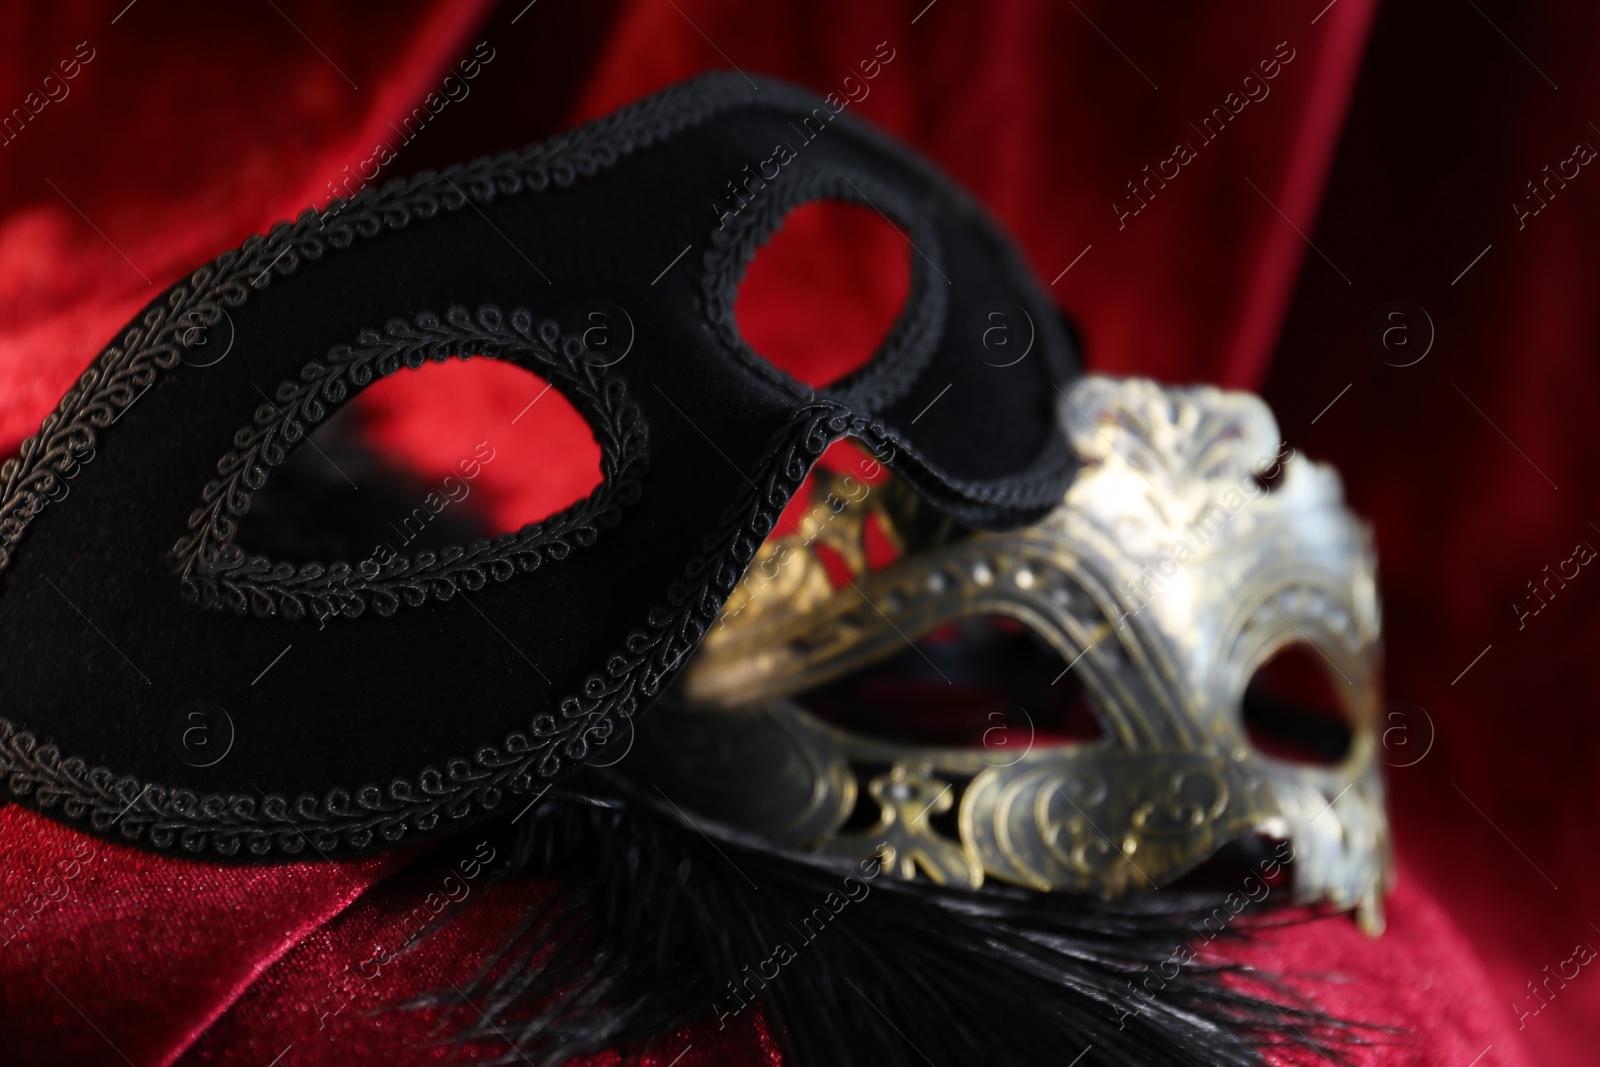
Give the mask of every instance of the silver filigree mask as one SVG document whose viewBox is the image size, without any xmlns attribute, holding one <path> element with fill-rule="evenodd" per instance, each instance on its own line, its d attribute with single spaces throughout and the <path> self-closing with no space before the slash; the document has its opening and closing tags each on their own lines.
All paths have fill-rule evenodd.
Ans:
<svg viewBox="0 0 1600 1067">
<path fill-rule="evenodd" d="M 1060 504 L 1038 524 L 1012 532 L 945 536 L 907 489 L 836 476 L 819 485 L 822 504 L 797 534 L 768 542 L 686 673 L 680 697 L 641 720 L 638 750 L 618 771 L 647 778 L 689 811 L 793 845 L 858 859 L 877 854 L 898 874 L 977 888 L 988 878 L 1031 888 L 1119 897 L 1168 884 L 1229 843 L 1259 834 L 1293 843 L 1295 900 L 1355 909 L 1365 930 L 1379 931 L 1391 864 L 1375 725 L 1380 713 L 1380 626 L 1370 531 L 1344 505 L 1338 474 L 1283 445 L 1268 407 L 1250 394 L 1090 376 L 1065 395 L 1059 414 L 1084 465 Z M 825 721 L 795 702 L 796 695 L 884 660 L 942 625 L 981 616 L 1008 616 L 1046 643 L 1081 683 L 1103 736 L 1087 743 L 946 747 L 879 740 Z M 1248 683 L 1261 667 L 1291 645 L 1314 651 L 1350 729 L 1343 757 L 1326 766 L 1277 758 L 1252 744 L 1241 711 Z M 890 565 L 869 570 L 863 545 L 872 515 L 902 555 Z M 851 572 L 837 588 L 827 575 L 822 545 Z"/>
</svg>

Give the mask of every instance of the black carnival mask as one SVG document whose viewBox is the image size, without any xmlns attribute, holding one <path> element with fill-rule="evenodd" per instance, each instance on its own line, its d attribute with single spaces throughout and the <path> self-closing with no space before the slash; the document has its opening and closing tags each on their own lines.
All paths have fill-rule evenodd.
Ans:
<svg viewBox="0 0 1600 1067">
<path fill-rule="evenodd" d="M 105 349 L 0 475 L 0 769 L 11 798 L 99 835 L 196 856 L 268 858 L 381 850 L 523 808 L 555 779 L 591 760 L 657 697 L 697 645 L 818 456 L 832 441 L 852 436 L 943 512 L 970 526 L 1007 529 L 1036 519 L 1059 501 L 1076 467 L 1053 413 L 1075 359 L 1053 309 L 984 211 L 925 161 L 821 101 L 782 85 L 717 74 L 682 85 L 528 150 L 383 185 L 254 237 L 170 287 Z M 314 430 L 367 386 L 429 360 L 499 359 L 542 376 L 583 415 L 600 447 L 602 482 L 585 500 L 513 533 L 371 560 L 271 559 L 240 546 L 239 529 L 255 498 Z M 731 307 L 746 265 L 791 209 L 824 198 L 867 205 L 907 235 L 911 293 L 882 346 L 861 369 L 824 390 L 802 386 L 742 343 Z M 585 346 L 582 309 L 598 305 L 626 315 L 633 344 L 620 359 Z M 1004 319 L 1033 339 L 1023 359 L 984 358 L 983 329 Z M 288 645 L 293 659 L 253 682 Z"/>
</svg>

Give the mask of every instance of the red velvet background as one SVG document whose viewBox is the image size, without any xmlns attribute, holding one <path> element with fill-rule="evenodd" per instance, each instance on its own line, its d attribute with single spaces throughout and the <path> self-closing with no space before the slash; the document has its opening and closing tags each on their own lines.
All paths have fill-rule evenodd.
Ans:
<svg viewBox="0 0 1600 1067">
<path fill-rule="evenodd" d="M 1538 206 L 1525 184 L 1600 137 L 1600 78 L 1591 61 L 1600 14 L 1581 4 L 1534 11 L 1506 0 L 1375 5 L 1371 0 L 1207 4 L 942 0 L 741 4 L 726 0 L 626 0 L 330 5 L 281 0 L 228 7 L 156 0 L 0 7 L 0 116 L 36 106 L 61 60 L 93 56 L 18 133 L 0 133 L 0 455 L 12 453 L 97 351 L 159 288 L 242 237 L 325 197 L 478 40 L 496 50 L 465 99 L 449 104 L 378 180 L 525 143 L 700 70 L 734 64 L 832 92 L 884 40 L 896 51 L 855 109 L 935 157 L 1013 229 L 1039 274 L 1080 324 L 1093 369 L 1263 389 L 1290 444 L 1340 466 L 1353 504 L 1377 527 L 1388 634 L 1388 686 L 1398 714 L 1387 748 L 1402 879 L 1379 941 L 1337 918 L 1271 934 L 1246 952 L 1257 964 L 1295 974 L 1334 1012 L 1409 1029 L 1359 1061 L 1455 1067 L 1594 1063 L 1600 980 L 1583 970 L 1520 1027 L 1512 1005 L 1539 1007 L 1526 991 L 1583 943 L 1600 944 L 1593 809 L 1599 736 L 1592 715 L 1599 579 L 1583 571 L 1520 627 L 1512 607 L 1581 541 L 1600 542 L 1592 417 L 1600 386 L 1596 177 L 1542 188 L 1548 207 L 1520 222 L 1513 201 Z M 367 978 L 350 976 L 431 888 L 403 856 L 352 864 L 230 869 L 159 858 L 86 839 L 10 806 L 0 810 L 0 1048 L 5 1062 L 91 1064 L 435 1062 L 426 1017 L 370 1010 L 459 978 L 533 884 L 489 893 L 475 919 Z M 700 1026 L 661 1042 L 651 1067 L 777 1061 L 754 1022 L 740 1033 Z M 1368 321 L 1381 305 L 1404 298 L 1424 308 L 1437 339 L 1419 364 L 1393 367 L 1368 346 Z M 1193 128 L 1266 60 L 1292 52 L 1261 100 L 1249 103 L 1212 142 Z M 760 329 L 848 348 L 860 332 L 768 299 Z M 410 437 L 417 466 L 453 459 L 403 403 L 375 420 L 380 440 Z M 1135 216 L 1126 184 L 1170 155 L 1181 140 L 1197 153 Z M 573 426 L 546 420 L 516 462 L 572 439 Z M 541 481 L 495 505 L 507 515 L 562 491 Z M 472 404 L 525 404 L 489 389 Z"/>
</svg>

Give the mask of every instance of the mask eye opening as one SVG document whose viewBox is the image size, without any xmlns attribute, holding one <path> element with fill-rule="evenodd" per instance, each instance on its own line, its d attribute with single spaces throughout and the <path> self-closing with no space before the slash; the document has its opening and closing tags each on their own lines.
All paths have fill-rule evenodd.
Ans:
<svg viewBox="0 0 1600 1067">
<path fill-rule="evenodd" d="M 822 388 L 834 398 L 879 412 L 911 391 L 942 339 L 948 292 L 939 241 L 928 207 L 868 174 L 829 162 L 797 162 L 764 184 L 749 183 L 749 197 L 736 213 L 713 205 L 718 220 L 711 226 L 701 286 L 713 334 L 747 367 L 784 389 L 794 401 L 811 402 Z M 796 324 L 790 303 L 798 291 L 795 271 L 816 275 L 824 301 L 810 300 L 811 315 Z M 826 230 L 813 253 L 776 259 L 764 245 L 776 237 L 779 250 L 797 236 L 804 245 L 807 230 Z M 841 261 L 840 246 L 872 250 Z M 776 280 L 762 278 L 767 272 L 757 258 L 774 260 Z M 869 309 L 865 315 L 840 318 L 842 308 Z M 825 337 L 830 349 L 819 352 L 810 338 Z M 839 341 L 854 331 L 858 338 L 841 349 Z M 878 295 L 864 304 L 861 296 L 870 292 Z M 753 340 L 742 332 L 747 324 L 755 334 Z M 762 299 L 771 300 L 763 315 Z"/>
<path fill-rule="evenodd" d="M 1241 717 L 1251 744 L 1259 752 L 1281 761 L 1327 767 L 1341 765 L 1350 754 L 1354 741 L 1354 731 L 1348 702 L 1340 695 L 1347 687 L 1314 644 L 1298 639 L 1277 647 L 1253 672 L 1241 699 Z"/>
<path fill-rule="evenodd" d="M 1028 628 L 1005 615 L 964 618 L 929 631 L 893 657 L 793 697 L 816 717 L 861 736 L 893 743 L 981 751 L 990 765 L 1009 766 L 1036 748 L 1093 744 L 1106 740 L 1107 731 L 1076 671 L 1066 671 L 1059 655 Z"/>
<path fill-rule="evenodd" d="M 825 389 L 863 369 L 889 338 L 910 297 L 913 253 L 901 228 L 865 205 L 838 199 L 816 199 L 791 209 L 749 262 L 735 295 L 734 314 L 740 336 L 749 350 L 795 380 L 814 389 Z"/>
<path fill-rule="evenodd" d="M 517 532 L 587 498 L 603 482 L 601 452 L 589 422 L 562 392 L 535 373 L 505 360 L 467 356 L 402 368 L 359 391 L 296 444 L 251 497 L 250 509 L 240 518 L 234 543 L 248 553 L 294 563 L 347 561 L 353 564 L 379 556 L 404 556 Z"/>
<path fill-rule="evenodd" d="M 575 335 L 564 335 L 556 319 L 538 320 L 525 308 L 507 315 L 493 304 L 483 304 L 474 312 L 458 304 L 442 317 L 427 311 L 359 332 L 356 345 L 342 344 L 302 367 L 298 380 L 282 380 L 270 394 L 255 385 L 259 397 L 250 422 L 232 436 L 233 447 L 215 465 L 219 477 L 207 483 L 181 537 L 166 554 L 184 598 L 205 608 L 292 622 L 360 617 L 368 611 L 387 618 L 404 606 L 415 607 L 556 564 L 598 541 L 601 531 L 620 523 L 622 510 L 642 497 L 649 438 L 643 411 L 620 377 Z M 578 409 L 600 451 L 598 484 L 578 501 L 545 519 L 493 538 L 411 552 L 380 544 L 356 564 L 344 559 L 295 563 L 245 552 L 233 540 L 263 485 L 319 425 L 376 382 L 429 365 L 486 365 L 490 359 L 525 369 L 547 383 L 510 421 L 513 425 L 544 395 L 557 390 Z M 486 436 L 455 466 L 464 473 L 492 462 L 499 450 Z M 452 489 L 440 479 L 447 493 L 423 507 L 439 512 Z M 593 388 L 596 375 L 605 379 L 605 388 Z"/>
</svg>

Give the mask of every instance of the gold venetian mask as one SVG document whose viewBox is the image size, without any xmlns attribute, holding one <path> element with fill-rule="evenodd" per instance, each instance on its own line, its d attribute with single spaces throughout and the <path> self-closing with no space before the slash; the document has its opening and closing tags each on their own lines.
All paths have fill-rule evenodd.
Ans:
<svg viewBox="0 0 1600 1067">
<path fill-rule="evenodd" d="M 1338 475 L 1283 446 L 1270 410 L 1251 394 L 1092 376 L 1079 381 L 1060 404 L 1060 416 L 1083 466 L 1061 503 L 1037 525 L 1008 533 L 958 532 L 901 483 L 833 474 L 818 480 L 814 509 L 795 534 L 767 542 L 686 673 L 680 693 L 641 720 L 635 756 L 616 770 L 654 785 L 691 813 L 796 846 L 857 859 L 877 855 L 900 876 L 977 887 L 990 878 L 1035 889 L 1120 897 L 1168 884 L 1231 842 L 1262 835 L 1293 843 L 1296 900 L 1357 909 L 1363 928 L 1378 932 L 1391 861 L 1375 731 L 1380 701 L 1380 626 L 1370 534 L 1344 505 Z M 951 746 L 878 738 L 825 720 L 796 701 L 802 694 L 881 664 L 920 638 L 958 621 L 996 616 L 1015 621 L 1059 658 L 1058 683 L 1075 675 L 1100 730 L 1097 740 L 1046 743 L 1029 724 L 1007 719 L 998 744 Z M 1251 677 L 1289 647 L 1315 653 L 1350 731 L 1341 756 L 1325 766 L 1279 758 L 1252 745 L 1241 710 Z M 868 529 L 874 525 L 899 558 L 874 570 L 867 565 Z"/>
</svg>

